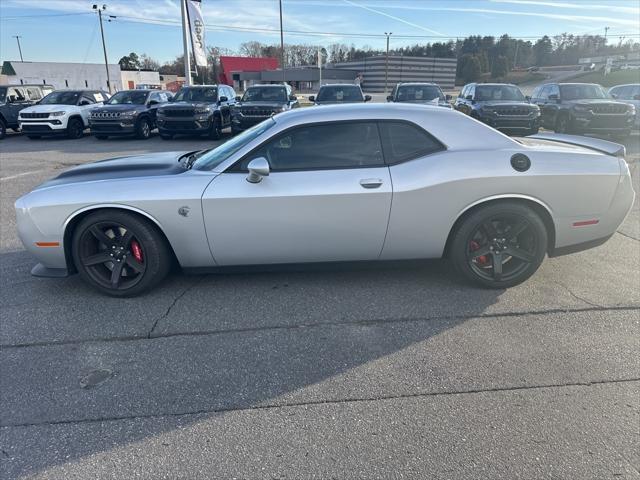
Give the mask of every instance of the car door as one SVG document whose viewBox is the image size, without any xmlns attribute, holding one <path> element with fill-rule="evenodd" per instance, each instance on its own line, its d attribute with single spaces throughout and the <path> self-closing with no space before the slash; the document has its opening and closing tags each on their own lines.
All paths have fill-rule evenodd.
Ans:
<svg viewBox="0 0 640 480">
<path fill-rule="evenodd" d="M 559 86 L 556 84 L 550 84 L 546 90 L 546 95 L 547 97 L 544 104 L 544 115 L 546 119 L 546 128 L 554 128 L 556 124 L 556 120 L 561 107 L 560 101 L 561 102 Z"/>
<path fill-rule="evenodd" d="M 7 103 L 7 120 L 9 125 L 17 124 L 19 112 L 23 109 L 32 105 L 32 102 L 27 97 L 26 92 L 23 87 L 9 87 L 6 95 Z"/>
<path fill-rule="evenodd" d="M 378 259 L 383 247 L 391 204 L 392 188 L 389 171 L 385 165 L 376 121 L 346 121 L 298 126 L 274 136 L 212 181 L 202 197 L 205 226 L 213 255 L 218 265 L 265 264 Z M 246 166 L 253 159 L 262 156 L 269 161 L 271 172 L 258 183 L 247 182 Z"/>
</svg>

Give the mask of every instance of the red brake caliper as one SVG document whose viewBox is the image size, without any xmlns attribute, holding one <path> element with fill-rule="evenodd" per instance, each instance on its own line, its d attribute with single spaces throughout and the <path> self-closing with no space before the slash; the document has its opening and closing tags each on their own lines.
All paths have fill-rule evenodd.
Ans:
<svg viewBox="0 0 640 480">
<path fill-rule="evenodd" d="M 475 259 L 476 263 L 482 266 L 487 264 L 488 262 L 487 258 L 485 255 L 481 255 Z M 469 246 L 471 251 L 475 251 L 479 249 L 480 249 L 480 244 L 473 240 L 471 240 Z"/>
<path fill-rule="evenodd" d="M 134 257 L 138 262 L 142 263 L 143 259 L 143 257 L 141 248 L 139 244 L 136 240 L 132 240 L 131 245 L 131 249 Z"/>
</svg>

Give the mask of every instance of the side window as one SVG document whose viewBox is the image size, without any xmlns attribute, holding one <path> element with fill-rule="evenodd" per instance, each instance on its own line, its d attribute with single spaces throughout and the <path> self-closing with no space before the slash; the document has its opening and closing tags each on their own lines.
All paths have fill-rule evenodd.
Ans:
<svg viewBox="0 0 640 480">
<path fill-rule="evenodd" d="M 42 97 L 42 95 L 40 89 L 36 87 L 28 87 L 27 89 L 27 93 L 30 100 L 35 101 L 39 101 Z"/>
<path fill-rule="evenodd" d="M 229 99 L 231 100 L 235 99 L 236 95 L 236 93 L 232 87 L 228 87 Z"/>
<path fill-rule="evenodd" d="M 12 102 L 19 102 L 24 101 L 26 100 L 25 95 L 25 94 L 22 88 L 9 88 L 7 94 L 7 98 Z"/>
<path fill-rule="evenodd" d="M 534 100 L 538 99 L 542 88 L 542 86 L 539 86 L 535 88 L 531 95 L 531 99 Z"/>
<path fill-rule="evenodd" d="M 555 95 L 559 97 L 560 95 L 559 89 L 558 85 L 554 84 L 553 84 L 549 86 L 549 91 L 548 89 L 547 97 L 549 97 L 551 95 Z"/>
<path fill-rule="evenodd" d="M 470 85 L 468 90 L 467 92 L 467 96 L 469 96 L 470 95 L 473 99 L 475 95 L 475 85 Z"/>
<path fill-rule="evenodd" d="M 251 159 L 258 157 L 265 157 L 269 162 L 271 169 L 275 171 L 355 168 L 383 166 L 384 162 L 377 124 L 372 121 L 358 121 L 356 122 L 336 122 L 329 124 L 310 125 L 298 127 L 283 133 L 270 140 L 243 160 L 239 166 L 241 170 L 246 170 L 246 166 Z"/>
<path fill-rule="evenodd" d="M 387 163 L 393 164 L 413 159 L 433 153 L 445 149 L 444 145 L 420 127 L 410 122 L 392 121 L 383 121 L 379 123 L 384 149 L 384 153 Z"/>
<path fill-rule="evenodd" d="M 82 94 L 82 95 L 79 102 L 79 105 L 84 105 L 91 104 L 95 103 L 94 97 L 93 99 L 94 94 L 87 92 L 86 92 Z"/>
<path fill-rule="evenodd" d="M 153 101 L 158 102 L 163 102 L 162 97 L 160 92 L 151 92 L 149 96 L 149 102 Z"/>
</svg>

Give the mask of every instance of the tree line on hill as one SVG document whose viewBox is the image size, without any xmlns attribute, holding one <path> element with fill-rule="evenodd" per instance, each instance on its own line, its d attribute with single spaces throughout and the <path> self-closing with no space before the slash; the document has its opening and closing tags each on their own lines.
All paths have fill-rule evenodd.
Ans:
<svg viewBox="0 0 640 480">
<path fill-rule="evenodd" d="M 492 36 L 472 36 L 454 41 L 425 43 L 390 49 L 390 55 L 419 56 L 457 58 L 457 78 L 464 83 L 478 80 L 484 76 L 502 78 L 515 68 L 525 68 L 536 66 L 576 65 L 579 58 L 604 55 L 620 54 L 640 50 L 639 41 L 619 39 L 617 43 L 607 43 L 601 35 L 576 35 L 564 33 L 553 37 L 544 36 L 534 42 L 503 35 L 497 38 Z M 332 43 L 326 47 L 306 44 L 286 44 L 284 49 L 285 63 L 288 67 L 317 66 L 319 50 L 322 64 L 355 61 L 377 55 L 384 55 L 386 51 L 367 46 L 359 47 L 342 43 Z M 280 57 L 280 45 L 266 44 L 256 41 L 241 43 L 239 50 L 207 46 L 209 61 L 208 69 L 199 69 L 195 82 L 215 82 L 221 72 L 220 55 L 236 55 L 250 57 Z M 181 54 L 173 60 L 162 65 L 145 54 L 138 55 L 132 52 L 118 60 L 122 70 L 157 70 L 162 74 L 184 75 L 184 58 Z"/>
</svg>

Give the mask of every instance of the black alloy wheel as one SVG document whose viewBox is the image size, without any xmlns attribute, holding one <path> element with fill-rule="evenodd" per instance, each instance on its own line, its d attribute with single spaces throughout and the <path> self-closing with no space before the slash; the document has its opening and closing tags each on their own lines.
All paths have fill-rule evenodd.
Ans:
<svg viewBox="0 0 640 480">
<path fill-rule="evenodd" d="M 143 116 L 136 125 L 136 134 L 137 138 L 142 139 L 148 139 L 151 134 L 151 127 L 150 123 L 148 119 Z"/>
<path fill-rule="evenodd" d="M 75 265 L 82 277 L 98 290 L 113 296 L 132 296 L 144 292 L 162 280 L 168 272 L 171 264 L 171 255 L 164 238 L 150 222 L 134 214 L 116 210 L 102 210 L 83 219 L 74 232 L 72 250 Z"/>
<path fill-rule="evenodd" d="M 216 115 L 215 115 L 212 120 L 210 131 L 209 135 L 211 139 L 216 140 L 220 140 L 222 136 L 222 127 L 220 118 Z"/>
<path fill-rule="evenodd" d="M 547 245 L 547 234 L 545 224 L 532 209 L 514 202 L 507 202 L 481 208 L 468 217 L 460 227 L 454 237 L 452 258 L 457 270 L 470 280 L 485 287 L 496 288 L 506 288 L 523 282 L 537 270 L 545 256 Z"/>
<path fill-rule="evenodd" d="M 68 121 L 66 132 L 68 138 L 73 139 L 77 139 L 83 137 L 84 127 L 83 121 L 77 118 L 73 118 Z"/>
</svg>

